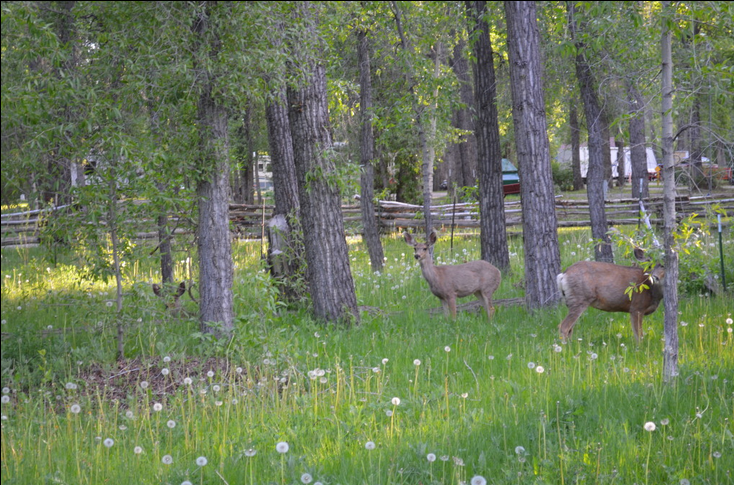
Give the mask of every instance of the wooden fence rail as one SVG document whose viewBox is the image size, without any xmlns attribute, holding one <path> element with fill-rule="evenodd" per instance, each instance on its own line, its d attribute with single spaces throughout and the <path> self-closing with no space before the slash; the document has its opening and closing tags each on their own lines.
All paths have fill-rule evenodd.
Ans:
<svg viewBox="0 0 734 485">
<path fill-rule="evenodd" d="M 2 247 L 24 247 L 36 245 L 40 242 L 40 224 L 49 211 L 36 210 L 2 215 L 1 229 Z M 230 204 L 230 218 L 234 238 L 260 238 L 263 232 L 263 221 L 266 225 L 274 209 L 272 205 L 259 205 Z M 423 228 L 422 206 L 386 201 L 380 201 L 375 214 L 382 231 L 389 232 L 402 228 Z M 440 228 L 479 228 L 479 211 L 477 203 L 438 204 L 432 207 L 434 225 Z M 734 215 L 734 198 L 705 196 L 701 197 L 680 196 L 676 200 L 677 217 L 682 218 L 694 213 L 703 214 L 709 206 L 716 204 L 726 212 L 728 216 Z M 559 227 L 582 227 L 590 225 L 588 201 L 567 200 L 560 197 L 556 201 L 556 214 Z M 605 208 L 609 226 L 639 224 L 639 207 L 637 199 L 615 199 L 606 202 Z M 348 233 L 359 233 L 361 229 L 360 207 L 356 205 L 342 205 L 342 213 Z M 157 238 L 155 219 L 151 217 L 133 221 L 137 230 L 136 237 L 141 240 Z M 522 209 L 519 200 L 505 203 L 505 218 L 508 227 L 522 225 Z M 652 224 L 662 225 L 662 198 L 654 198 L 643 201 Z M 173 217 L 170 222 L 175 229 L 174 235 L 190 235 L 194 230 L 191 223 L 185 218 L 178 219 Z"/>
</svg>

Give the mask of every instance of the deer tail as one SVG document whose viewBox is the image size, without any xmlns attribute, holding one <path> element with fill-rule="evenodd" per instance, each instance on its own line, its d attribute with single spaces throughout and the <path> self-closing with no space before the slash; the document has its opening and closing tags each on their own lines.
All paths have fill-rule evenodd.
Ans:
<svg viewBox="0 0 734 485">
<path fill-rule="evenodd" d="M 565 302 L 567 289 L 566 275 L 565 273 L 561 273 L 557 275 L 556 280 L 557 286 L 559 290 L 561 293 L 562 298 Z"/>
</svg>

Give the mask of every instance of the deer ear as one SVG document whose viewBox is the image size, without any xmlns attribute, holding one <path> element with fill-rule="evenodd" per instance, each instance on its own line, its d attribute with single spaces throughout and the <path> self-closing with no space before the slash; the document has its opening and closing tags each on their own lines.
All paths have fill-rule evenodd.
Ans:
<svg viewBox="0 0 734 485">
<path fill-rule="evenodd" d="M 645 255 L 645 251 L 641 248 L 635 247 L 634 250 L 634 255 L 637 260 L 641 262 L 649 261 L 650 259 Z"/>
<path fill-rule="evenodd" d="M 156 284 L 152 284 L 152 289 L 155 295 L 157 296 L 161 296 L 160 289 L 159 285 Z"/>
<path fill-rule="evenodd" d="M 177 292 L 176 296 L 179 297 L 186 291 L 186 284 L 185 282 L 181 282 L 177 290 Z"/>
<path fill-rule="evenodd" d="M 415 242 L 411 234 L 406 231 L 406 232 L 403 233 L 403 236 L 407 244 L 412 245 L 410 246 L 415 246 Z"/>
<path fill-rule="evenodd" d="M 433 245 L 436 243 L 437 239 L 437 234 L 434 229 L 429 236 L 427 241 L 429 245 Z"/>
</svg>

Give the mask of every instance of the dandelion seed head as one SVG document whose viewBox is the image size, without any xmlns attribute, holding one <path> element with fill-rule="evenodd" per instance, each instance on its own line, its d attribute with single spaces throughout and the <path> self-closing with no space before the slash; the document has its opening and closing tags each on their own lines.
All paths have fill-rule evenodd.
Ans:
<svg viewBox="0 0 734 485">
<path fill-rule="evenodd" d="M 393 397 L 391 401 L 391 403 L 395 406 L 396 406 L 400 405 L 401 399 L 397 397 Z"/>
<path fill-rule="evenodd" d="M 486 485 L 487 483 L 486 479 L 482 476 L 478 475 L 471 478 L 470 483 L 472 485 Z"/>
<path fill-rule="evenodd" d="M 665 418 L 661 420 L 660 424 L 664 426 L 668 425 L 669 423 L 669 419 L 667 418 Z"/>
<path fill-rule="evenodd" d="M 517 446 L 515 449 L 515 453 L 519 455 L 525 453 L 525 448 L 522 446 Z"/>
<path fill-rule="evenodd" d="M 387 411 L 386 409 L 386 416 L 391 417 L 393 416 L 393 411 L 388 409 Z"/>
<path fill-rule="evenodd" d="M 312 481 L 312 476 L 308 473 L 303 473 L 300 478 L 301 482 L 304 484 L 310 484 Z"/>
<path fill-rule="evenodd" d="M 436 458 L 437 458 L 435 454 L 433 453 L 428 453 L 426 458 L 427 458 L 428 461 L 432 463 L 433 462 L 435 462 Z"/>
<path fill-rule="evenodd" d="M 167 420 L 167 427 L 171 429 L 175 428 L 176 424 L 177 423 L 173 420 L 169 420 L 168 422 Z"/>
<path fill-rule="evenodd" d="M 257 452 L 255 449 L 251 448 L 250 448 L 246 450 L 245 451 L 244 453 L 246 457 L 251 457 L 255 456 Z"/>
<path fill-rule="evenodd" d="M 387 358 L 383 358 L 382 360 L 382 364 L 385 365 L 389 362 L 389 359 Z"/>
<path fill-rule="evenodd" d="M 170 374 L 170 370 L 168 368 L 164 368 L 161 370 L 161 374 L 165 376 L 169 375 Z"/>
<path fill-rule="evenodd" d="M 444 348 L 445 352 L 449 352 L 451 351 L 451 347 L 449 346 L 445 346 Z"/>
<path fill-rule="evenodd" d="M 207 372 L 207 376 L 210 378 L 214 377 L 215 374 L 214 371 L 210 370 Z"/>
<path fill-rule="evenodd" d="M 72 382 L 68 382 L 65 384 L 65 388 L 68 390 L 73 390 L 77 389 L 77 384 L 76 384 Z"/>
<path fill-rule="evenodd" d="M 146 381 L 141 381 L 140 383 L 140 387 L 143 389 L 147 389 L 149 387 L 149 383 Z"/>
<path fill-rule="evenodd" d="M 163 358 L 163 362 L 166 363 L 170 362 L 171 360 L 170 356 L 166 356 Z"/>
<path fill-rule="evenodd" d="M 2 390 L 2 394 L 8 394 L 10 393 L 10 389 L 7 387 L 3 387 Z"/>
<path fill-rule="evenodd" d="M 371 450 L 375 449 L 376 446 L 374 442 L 372 441 L 368 441 L 365 443 L 365 447 L 367 450 Z"/>
<path fill-rule="evenodd" d="M 172 456 L 167 454 L 168 455 L 164 455 L 161 460 L 163 464 L 169 465 L 173 463 L 173 459 Z"/>
<path fill-rule="evenodd" d="M 183 384 L 187 385 L 191 385 L 193 381 L 192 380 L 190 377 L 187 377 L 183 379 Z"/>
<path fill-rule="evenodd" d="M 114 440 L 110 438 L 106 438 L 103 442 L 104 446 L 108 448 L 111 448 L 114 444 Z"/>
<path fill-rule="evenodd" d="M 537 371 L 535 372 L 542 374 L 544 371 L 544 367 L 542 366 L 537 366 L 535 370 Z"/>
<path fill-rule="evenodd" d="M 286 442 L 278 442 L 276 446 L 276 451 L 283 454 L 288 452 L 289 450 L 289 444 Z"/>
<path fill-rule="evenodd" d="M 10 402 L 10 396 L 6 395 L 4 395 L 0 398 L 0 402 L 3 404 L 6 404 Z"/>
<path fill-rule="evenodd" d="M 415 366 L 419 366 L 421 365 L 421 361 L 419 359 L 415 359 L 413 362 L 413 363 Z"/>
<path fill-rule="evenodd" d="M 221 388 L 220 386 L 215 384 L 215 385 L 212 386 L 212 390 L 215 392 L 219 392 Z"/>
<path fill-rule="evenodd" d="M 646 422 L 644 425 L 644 429 L 649 432 L 655 431 L 656 427 L 655 423 L 650 421 L 651 422 Z"/>
<path fill-rule="evenodd" d="M 135 446 L 133 450 L 135 454 L 141 454 L 143 452 L 143 448 L 139 446 Z"/>
<path fill-rule="evenodd" d="M 528 362 L 527 367 L 530 369 L 534 369 L 536 366 L 537 365 L 533 362 Z"/>
<path fill-rule="evenodd" d="M 208 461 L 206 457 L 202 456 L 201 456 L 196 459 L 196 464 L 201 467 L 207 465 Z"/>
<path fill-rule="evenodd" d="M 79 404 L 72 404 L 70 408 L 70 412 L 74 414 L 76 414 L 80 413 L 81 409 L 81 408 Z"/>
</svg>

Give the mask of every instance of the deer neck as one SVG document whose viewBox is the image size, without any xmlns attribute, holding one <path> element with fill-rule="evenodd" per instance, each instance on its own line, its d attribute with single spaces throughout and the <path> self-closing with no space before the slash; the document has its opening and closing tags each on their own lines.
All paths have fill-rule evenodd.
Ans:
<svg viewBox="0 0 734 485">
<path fill-rule="evenodd" d="M 421 267 L 422 273 L 427 282 L 433 287 L 438 281 L 438 275 L 436 266 L 434 265 L 431 257 L 429 256 L 419 262 Z"/>
</svg>

